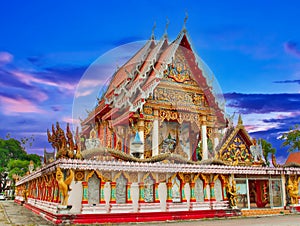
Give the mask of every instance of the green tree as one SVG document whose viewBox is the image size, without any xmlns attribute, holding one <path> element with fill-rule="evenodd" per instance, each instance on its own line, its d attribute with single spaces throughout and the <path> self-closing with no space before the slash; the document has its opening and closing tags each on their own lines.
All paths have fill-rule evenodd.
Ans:
<svg viewBox="0 0 300 226">
<path fill-rule="evenodd" d="M 8 164 L 7 167 L 9 173 L 8 174 L 9 178 L 11 178 L 12 179 L 14 174 L 18 175 L 22 177 L 23 176 L 28 172 L 28 168 L 29 162 L 28 160 L 24 160 L 16 159 L 18 160 L 11 159 Z"/>
<path fill-rule="evenodd" d="M 21 142 L 15 139 L 10 137 L 10 134 L 8 134 L 5 139 L 0 138 L 0 194 L 6 187 L 8 177 L 9 176 L 11 180 L 14 173 L 21 176 L 24 175 L 23 171 L 19 169 L 27 170 L 25 173 L 28 171 L 28 166 L 31 159 L 36 165 L 41 165 L 40 157 L 35 154 L 28 154 L 25 150 L 26 142 L 30 142 L 30 146 L 32 143 L 32 137 L 27 139 L 22 137 Z M 14 159 L 15 160 L 25 161 L 13 163 Z M 17 163 L 21 165 L 17 166 Z M 25 167 L 26 163 L 28 165 Z"/>
<path fill-rule="evenodd" d="M 270 153 L 271 154 L 275 154 L 276 150 L 276 149 L 272 147 L 272 144 L 267 141 L 263 139 L 259 139 L 259 141 L 258 141 L 261 145 L 263 154 L 265 161 L 266 165 L 269 166 L 270 166 L 269 157 L 268 159 Z"/>
<path fill-rule="evenodd" d="M 299 125 L 295 125 L 295 127 L 294 128 L 290 128 L 290 131 L 288 132 L 283 133 L 280 139 L 284 141 L 282 145 L 283 146 L 289 146 L 288 151 L 291 152 L 296 151 L 300 151 L 300 129 Z"/>
</svg>

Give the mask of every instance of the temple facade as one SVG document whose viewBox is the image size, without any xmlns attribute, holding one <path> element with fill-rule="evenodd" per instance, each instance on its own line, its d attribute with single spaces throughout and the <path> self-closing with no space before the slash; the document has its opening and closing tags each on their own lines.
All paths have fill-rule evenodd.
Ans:
<svg viewBox="0 0 300 226">
<path fill-rule="evenodd" d="M 300 176 L 300 169 L 295 164 L 283 165 L 277 164 L 274 158 L 274 167 L 266 166 L 260 144 L 250 137 L 244 126 L 240 115 L 236 126 L 226 114 L 222 95 L 213 85 L 214 77 L 195 52 L 185 26 L 174 41 L 169 42 L 166 32 L 158 42 L 152 36 L 136 54 L 115 72 L 104 94 L 98 101 L 97 105 L 81 123 L 81 132 L 77 131 L 73 134 L 68 124 L 65 132 L 58 124 L 52 126 L 52 131 L 48 131 L 48 140 L 52 145 L 56 156 L 46 152 L 45 166 L 18 180 L 16 190 L 16 202 L 22 202 L 27 207 L 55 223 L 90 223 L 156 221 L 236 216 L 258 210 L 265 210 L 277 213 L 284 211 L 288 205 L 293 211 L 297 210 Z"/>
</svg>

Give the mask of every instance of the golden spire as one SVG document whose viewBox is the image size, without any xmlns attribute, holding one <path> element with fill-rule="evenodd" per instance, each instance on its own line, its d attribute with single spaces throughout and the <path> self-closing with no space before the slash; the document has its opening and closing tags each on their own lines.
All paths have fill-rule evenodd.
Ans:
<svg viewBox="0 0 300 226">
<path fill-rule="evenodd" d="M 239 114 L 238 123 L 238 125 L 242 125 L 243 124 L 243 120 L 242 119 L 241 114 Z"/>
<path fill-rule="evenodd" d="M 166 20 L 167 20 L 164 33 L 164 36 L 167 37 L 167 32 L 169 24 L 169 20 L 167 16 Z"/>
<path fill-rule="evenodd" d="M 183 30 L 182 28 L 183 32 L 186 32 L 186 23 L 188 18 L 188 14 L 186 10 L 185 15 L 184 21 Z"/>
<path fill-rule="evenodd" d="M 154 31 L 156 28 L 156 22 L 154 22 L 154 24 L 152 28 L 152 30 L 151 39 L 155 39 L 154 32 Z"/>
</svg>

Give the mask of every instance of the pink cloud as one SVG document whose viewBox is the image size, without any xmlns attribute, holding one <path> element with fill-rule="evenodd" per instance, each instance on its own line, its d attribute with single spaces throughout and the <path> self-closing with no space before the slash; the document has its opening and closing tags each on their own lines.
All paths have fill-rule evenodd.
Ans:
<svg viewBox="0 0 300 226">
<path fill-rule="evenodd" d="M 33 103 L 26 99 L 20 97 L 15 99 L 13 98 L 2 96 L 0 96 L 0 102 L 2 106 L 1 107 L 3 111 L 3 113 L 7 115 L 23 113 L 45 113 L 45 111 L 41 109 L 40 109 Z"/>
<path fill-rule="evenodd" d="M 4 65 L 9 63 L 13 61 L 13 55 L 7 52 L 0 52 L 0 65 Z"/>
<path fill-rule="evenodd" d="M 39 78 L 37 78 L 32 75 L 31 74 L 18 71 L 12 71 L 11 73 L 20 81 L 24 83 L 25 84 L 30 85 L 33 83 L 49 86 L 56 87 L 61 91 L 65 91 L 68 93 L 74 93 L 75 87 L 76 89 L 77 84 L 75 84 L 64 82 L 56 82 L 45 79 Z"/>
<path fill-rule="evenodd" d="M 77 91 L 75 94 L 75 96 L 76 98 L 81 97 L 87 96 L 91 94 L 91 93 L 94 91 L 90 89 L 90 90 L 85 91 L 81 92 Z"/>
<path fill-rule="evenodd" d="M 48 95 L 45 93 L 41 91 L 36 90 L 32 90 L 31 92 L 30 90 L 30 96 L 32 97 L 39 102 L 42 102 L 48 99 Z"/>
</svg>

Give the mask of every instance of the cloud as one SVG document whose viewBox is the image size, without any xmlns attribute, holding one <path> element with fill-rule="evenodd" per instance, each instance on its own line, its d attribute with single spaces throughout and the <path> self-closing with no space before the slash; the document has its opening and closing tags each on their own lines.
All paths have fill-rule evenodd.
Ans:
<svg viewBox="0 0 300 226">
<path fill-rule="evenodd" d="M 286 93 L 278 94 L 253 94 L 231 93 L 225 93 L 224 96 L 227 102 L 227 107 L 235 108 L 239 112 L 244 114 L 259 113 L 282 112 L 286 112 L 299 111 L 300 107 L 300 94 L 297 93 L 293 94 L 284 94 Z"/>
<path fill-rule="evenodd" d="M 1 106 L 3 113 L 7 115 L 23 113 L 45 113 L 45 111 L 39 108 L 32 102 L 28 100 L 21 97 L 13 98 L 1 95 L 0 98 L 0 102 L 2 106 Z"/>
<path fill-rule="evenodd" d="M 12 62 L 13 60 L 13 55 L 7 52 L 0 52 L 0 65 L 5 65 Z"/>
<path fill-rule="evenodd" d="M 300 48 L 298 43 L 294 41 L 287 41 L 289 42 L 285 42 L 284 45 L 284 49 L 286 53 L 293 55 L 297 57 L 300 57 Z"/>
<path fill-rule="evenodd" d="M 288 83 L 295 83 L 300 85 L 300 80 L 284 80 L 282 81 L 274 81 L 274 83 L 285 83 L 283 84 Z"/>
<path fill-rule="evenodd" d="M 28 73 L 19 71 L 11 71 L 12 75 L 14 76 L 20 81 L 26 85 L 34 86 L 36 84 L 47 86 L 54 87 L 58 88 L 60 91 L 68 93 L 74 93 L 75 88 L 77 85 L 76 83 L 62 82 L 58 82 L 51 80 L 40 77 L 42 78 L 39 78 L 37 77 L 33 74 Z"/>
</svg>

